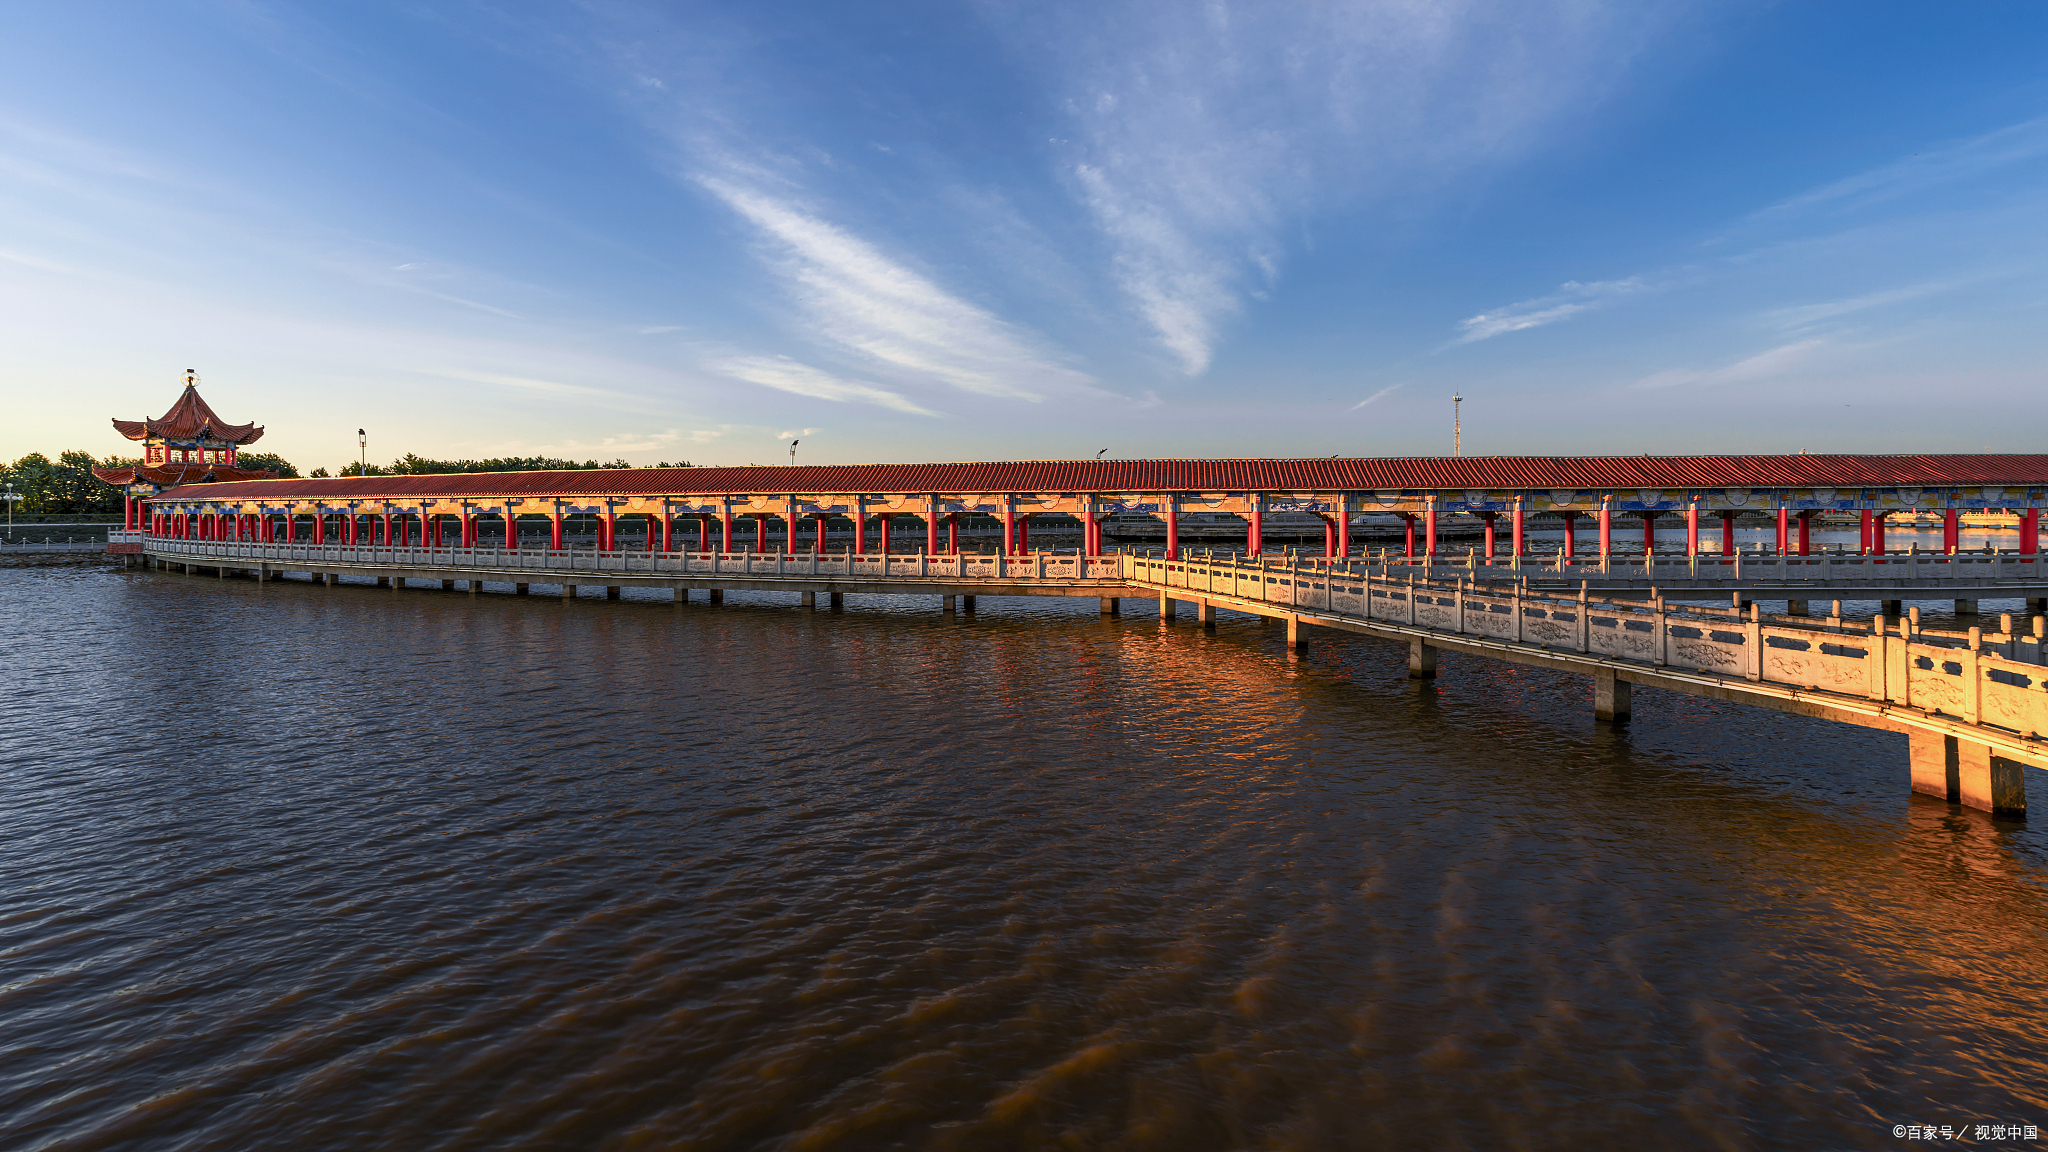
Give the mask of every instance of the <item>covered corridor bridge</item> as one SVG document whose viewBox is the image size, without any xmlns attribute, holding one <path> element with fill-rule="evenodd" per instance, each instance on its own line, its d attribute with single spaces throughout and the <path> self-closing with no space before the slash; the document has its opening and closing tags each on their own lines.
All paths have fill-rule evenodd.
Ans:
<svg viewBox="0 0 2048 1152">
<path fill-rule="evenodd" d="M 161 565 L 274 578 L 288 571 L 372 579 L 379 585 L 554 585 L 570 598 L 580 585 L 667 587 L 681 605 L 691 589 L 745 588 L 818 594 L 921 592 L 945 597 L 988 595 L 1100 596 L 1106 612 L 1124 595 L 1158 596 L 1163 618 L 1190 601 L 1204 624 L 1222 607 L 1286 622 L 1291 643 L 1309 626 L 1407 643 L 1412 676 L 1434 676 L 1439 649 L 1590 675 L 1596 717 L 1625 720 L 1633 683 L 1906 733 L 1915 789 L 2011 817 L 2025 813 L 2024 768 L 2048 764 L 2048 620 L 2001 617 L 1997 628 L 1925 629 L 1896 602 L 1931 595 L 2026 598 L 2030 614 L 2048 606 L 2037 543 L 2048 456 L 1932 457 L 1487 458 L 1442 460 L 1163 461 L 588 471 L 248 481 L 175 488 L 131 506 L 131 530 L 117 544 Z M 784 524 L 785 540 L 802 538 L 806 519 L 851 518 L 858 534 L 852 553 L 731 551 L 735 522 L 745 516 Z M 1249 559 L 1181 559 L 1174 521 L 1192 509 L 1243 516 Z M 1526 519 L 1544 512 L 1597 520 L 1603 554 L 1583 561 L 1566 554 L 1524 562 Z M 1329 557 L 1258 559 L 1260 516 L 1276 510 L 1320 514 L 1329 526 Z M 1762 511 L 1779 526 L 1775 551 L 1728 558 L 1699 552 L 1699 521 Z M 1506 557 L 1489 547 L 1457 564 L 1432 558 L 1436 518 L 1455 511 L 1505 521 Z M 1952 554 L 1959 511 L 2009 509 L 2022 518 L 2021 548 L 1999 557 Z M 1656 519 L 1685 518 L 1689 556 L 1610 557 L 1616 518 Z M 1164 556 L 1101 555 L 1100 518 L 1131 510 L 1158 514 L 1170 533 Z M 1866 528 L 1863 556 L 1804 559 L 1802 521 L 1818 511 L 1859 511 Z M 1410 517 L 1410 558 L 1351 560 L 1347 522 L 1364 511 Z M 1883 518 L 1899 512 L 1941 512 L 1950 534 L 1944 553 L 1884 556 Z M 1029 552 L 1029 518 L 1054 512 L 1082 519 L 1088 543 L 1083 556 Z M 981 513 L 1005 523 L 1003 556 L 960 557 L 949 525 Z M 543 520 L 556 547 L 478 547 L 483 524 Z M 1806 597 L 1886 601 L 1874 622 L 1805 616 Z M 599 549 L 561 549 L 564 520 L 575 514 L 599 518 Z M 907 517 L 924 533 L 921 548 L 887 550 L 890 521 Z M 620 519 L 647 521 L 649 542 L 635 551 L 613 548 Z M 1784 616 L 1762 616 L 1754 598 L 1788 599 Z M 1666 599 L 1725 597 L 1713 610 L 1665 603 Z M 679 530 L 698 548 L 677 550 Z"/>
<path fill-rule="evenodd" d="M 273 543 L 476 547 L 486 529 L 518 547 L 517 525 L 546 524 L 552 548 L 562 548 L 565 521 L 574 515 L 597 518 L 600 551 L 615 551 L 619 521 L 644 521 L 649 551 L 731 552 L 739 520 L 756 521 L 755 542 L 781 538 L 781 551 L 798 551 L 812 530 L 821 549 L 828 519 L 852 521 L 855 553 L 902 551 L 901 522 L 922 536 L 921 551 L 934 555 L 958 552 L 957 524 L 966 515 L 985 515 L 1003 523 L 1002 554 L 1027 554 L 1031 519 L 1054 514 L 1080 519 L 1086 555 L 1102 553 L 1101 519 L 1119 513 L 1151 513 L 1165 523 L 1167 558 L 1179 558 L 1178 517 L 1191 512 L 1236 514 L 1246 521 L 1246 554 L 1261 552 L 1261 516 L 1271 512 L 1311 513 L 1325 520 L 1327 555 L 1352 555 L 1351 521 L 1362 513 L 1391 513 L 1407 520 L 1406 556 L 1436 555 L 1439 517 L 1463 513 L 1485 520 L 1484 555 L 1524 556 L 1528 518 L 1545 513 L 1598 525 L 1600 556 L 1616 551 L 1615 532 L 1635 522 L 1652 551 L 1657 521 L 1682 520 L 1688 529 L 1686 554 L 1699 555 L 1702 519 L 1721 520 L 1720 551 L 1733 552 L 1733 519 L 1760 512 L 1776 521 L 1776 554 L 1807 555 L 1806 521 L 1817 512 L 1860 512 L 1865 551 L 1884 554 L 1884 519 L 1898 513 L 1940 512 L 1952 552 L 1960 512 L 2007 509 L 2021 517 L 2020 553 L 2038 551 L 2039 508 L 2048 485 L 2048 455 L 1930 456 L 1809 456 L 1359 458 L 1319 460 L 1148 460 L 593 470 L 264 480 L 188 485 L 128 501 L 128 528 L 156 537 Z M 1575 533 L 1567 531 L 1562 550 L 1576 553 Z"/>
</svg>

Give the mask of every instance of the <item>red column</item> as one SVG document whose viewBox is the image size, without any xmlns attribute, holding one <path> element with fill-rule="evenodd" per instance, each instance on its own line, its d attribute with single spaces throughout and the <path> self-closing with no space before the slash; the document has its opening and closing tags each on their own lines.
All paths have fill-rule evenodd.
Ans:
<svg viewBox="0 0 2048 1152">
<path fill-rule="evenodd" d="M 729 552 L 733 550 L 734 538 L 734 531 L 733 514 L 729 505 L 723 508 L 721 523 L 721 538 L 720 551 Z"/>
<path fill-rule="evenodd" d="M 1483 551 L 1484 557 L 1491 558 L 1495 556 L 1495 522 L 1497 513 L 1483 513 L 1482 517 L 1484 529 Z"/>
<path fill-rule="evenodd" d="M 1013 554 L 1014 538 L 1014 507 L 1006 503 L 1002 516 L 1003 528 L 1001 544 L 998 551 L 1000 555 L 1008 555 Z"/>
<path fill-rule="evenodd" d="M 382 514 L 382 529 L 383 543 L 387 548 L 394 545 L 392 534 L 393 524 L 393 514 L 387 510 Z"/>
<path fill-rule="evenodd" d="M 1177 502 L 1170 498 L 1165 503 L 1166 541 L 1166 558 L 1171 559 L 1179 559 L 1178 545 Z"/>
<path fill-rule="evenodd" d="M 518 545 L 518 513 L 508 505 L 502 514 L 505 524 L 506 549 L 511 550 L 516 550 Z"/>
<path fill-rule="evenodd" d="M 1871 510 L 1866 508 L 1860 511 L 1859 522 L 1859 554 L 1870 554 L 1872 550 L 1872 536 L 1873 522 Z"/>
<path fill-rule="evenodd" d="M 1943 542 L 1945 554 L 1954 555 L 1959 549 L 1959 511 L 1954 508 L 1947 508 L 1944 515 Z"/>
<path fill-rule="evenodd" d="M 1404 555 L 1413 558 L 1416 554 L 1416 548 L 1415 515 L 1411 513 L 1401 513 L 1405 528 L 1405 546 Z"/>
<path fill-rule="evenodd" d="M 881 553 L 886 554 L 890 551 L 890 532 L 892 516 L 884 512 L 879 518 L 877 537 L 878 549 Z"/>
<path fill-rule="evenodd" d="M 947 553 L 951 555 L 959 555 L 959 537 L 958 533 L 961 514 L 955 513 L 949 513 L 946 518 L 947 522 Z"/>
<path fill-rule="evenodd" d="M 852 518 L 854 527 L 854 535 L 853 550 L 855 554 L 864 555 L 867 551 L 867 513 L 863 504 L 856 500 Z"/>
<path fill-rule="evenodd" d="M 1030 514 L 1026 514 L 1017 518 L 1017 554 L 1026 555 L 1030 554 L 1029 533 Z"/>
<path fill-rule="evenodd" d="M 1721 523 L 1721 554 L 1726 556 L 1735 554 L 1736 537 L 1735 533 L 1736 515 L 1724 514 L 1720 517 Z"/>
<path fill-rule="evenodd" d="M 1700 552 L 1700 541 L 1699 537 L 1700 521 L 1700 510 L 1696 503 L 1688 507 L 1687 520 L 1687 556 L 1697 556 Z"/>
<path fill-rule="evenodd" d="M 1883 511 L 1871 513 L 1870 544 L 1872 553 L 1879 556 L 1886 554 L 1885 527 L 1885 517 L 1890 513 Z"/>
<path fill-rule="evenodd" d="M 661 551 L 666 554 L 674 551 L 674 517 L 666 509 L 660 514 L 661 528 Z"/>
<path fill-rule="evenodd" d="M 1646 558 L 1655 556 L 1655 523 L 1658 513 L 1646 510 L 1642 515 L 1644 543 L 1644 555 Z"/>
<path fill-rule="evenodd" d="M 1611 554 L 1612 538 L 1612 513 L 1611 508 L 1604 504 L 1597 514 L 1599 534 L 1599 554 L 1604 558 Z"/>
<path fill-rule="evenodd" d="M 324 510 L 316 508 L 313 518 L 311 537 L 311 543 L 315 546 L 322 546 L 325 542 L 325 524 L 326 516 Z"/>
<path fill-rule="evenodd" d="M 1519 504 L 1512 513 L 1511 530 L 1511 540 L 1512 556 L 1521 557 L 1525 551 L 1525 508 Z"/>
<path fill-rule="evenodd" d="M 1425 529 L 1425 555 L 1433 560 L 1437 549 L 1437 513 L 1435 507 L 1432 505 L 1424 511 Z"/>
<path fill-rule="evenodd" d="M 1258 556 L 1262 554 L 1262 506 L 1258 500 L 1254 500 L 1248 515 L 1246 550 L 1247 556 Z"/>
<path fill-rule="evenodd" d="M 2024 555 L 2036 555 L 2039 551 L 2039 509 L 2029 508 L 2021 513 L 2021 530 L 2020 553 Z"/>
<path fill-rule="evenodd" d="M 1787 554 L 1790 546 L 1790 529 L 1791 509 L 1781 506 L 1777 511 L 1775 546 L 1778 555 L 1783 556 Z"/>
<path fill-rule="evenodd" d="M 938 537 L 939 519 L 936 502 L 928 507 L 925 518 L 926 534 L 927 538 L 926 549 L 927 554 L 935 555 L 939 553 L 939 541 Z"/>
<path fill-rule="evenodd" d="M 1321 516 L 1325 535 L 1324 552 L 1326 557 L 1336 556 L 1336 525 L 1330 516 Z"/>
<path fill-rule="evenodd" d="M 1802 512 L 1798 514 L 1797 554 L 1803 557 L 1810 554 L 1810 526 L 1811 512 Z"/>
</svg>

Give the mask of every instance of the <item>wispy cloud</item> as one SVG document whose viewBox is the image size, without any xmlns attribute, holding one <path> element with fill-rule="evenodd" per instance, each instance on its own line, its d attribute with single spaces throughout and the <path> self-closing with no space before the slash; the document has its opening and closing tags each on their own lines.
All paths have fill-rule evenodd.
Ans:
<svg viewBox="0 0 2048 1152">
<path fill-rule="evenodd" d="M 1380 400 L 1398 390 L 1404 386 L 1405 382 L 1391 385 L 1381 389 L 1350 407 L 1347 411 L 1355 411 L 1368 406 Z"/>
<path fill-rule="evenodd" d="M 1562 284 L 1557 293 L 1513 304 L 1468 318 L 1460 323 L 1461 334 L 1456 343 L 1470 343 L 1509 333 L 1546 326 L 1603 306 L 1618 298 L 1645 291 L 1648 287 L 1640 277 L 1633 277 L 1621 280 L 1583 283 L 1573 281 Z"/>
<path fill-rule="evenodd" d="M 1115 281 L 1177 366 L 1189 376 L 1205 372 L 1229 321 L 1275 285 L 1294 239 L 1290 225 L 1336 203 L 1406 209 L 1472 168 L 1501 162 L 1540 142 L 1539 124 L 1586 99 L 1627 65 L 1646 17 L 1626 6 L 1533 3 L 1518 9 L 1511 36 L 1455 4 L 1389 4 L 1356 0 L 1286 5 L 1149 5 L 1108 1 L 1078 9 L 1086 17 L 1034 19 L 1025 32 L 1035 58 L 1061 61 L 1073 138 L 1057 140 L 1073 189 L 1108 242 Z"/>
<path fill-rule="evenodd" d="M 726 179 L 707 176 L 698 181 L 773 241 L 772 264 L 821 334 L 899 376 L 927 379 L 976 394 L 1036 401 L 1051 391 L 1095 390 L 1090 377 L 1049 360 L 1021 331 L 987 311 L 944 291 L 932 281 L 885 255 L 874 245 L 782 199 Z"/>
<path fill-rule="evenodd" d="M 705 363 L 706 368 L 735 378 L 778 390 L 829 401 L 870 403 L 917 415 L 936 415 L 899 393 L 863 383 L 845 380 L 787 357 L 768 357 L 753 356 L 731 358 Z"/>
<path fill-rule="evenodd" d="M 1830 343 L 1826 338 L 1816 337 L 1780 346 L 1718 369 L 1704 370 L 1667 370 L 1637 381 L 1636 388 L 1655 389 L 1679 387 L 1702 388 L 1767 380 L 1778 377 L 1811 358 L 1816 351 Z"/>
<path fill-rule="evenodd" d="M 1903 287 L 1847 299 L 1778 309 L 1767 314 L 1769 319 L 1783 329 L 1796 330 L 1827 320 L 1893 304 L 1931 296 L 1961 286 L 1958 281 L 1938 281 Z"/>
<path fill-rule="evenodd" d="M 1853 208 L 1959 181 L 1979 179 L 1992 171 L 2048 156 L 2048 116 L 2012 125 L 1939 148 L 1934 148 L 1828 184 L 1754 212 L 1753 221 L 1822 207 Z"/>
</svg>

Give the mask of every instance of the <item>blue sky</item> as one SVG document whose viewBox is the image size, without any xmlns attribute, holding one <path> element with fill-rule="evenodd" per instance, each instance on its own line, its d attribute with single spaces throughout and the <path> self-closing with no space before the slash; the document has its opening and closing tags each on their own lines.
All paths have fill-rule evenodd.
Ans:
<svg viewBox="0 0 2048 1152">
<path fill-rule="evenodd" d="M 275 4 L 0 2 L 0 328 L 10 354 L 0 452 L 124 449 L 105 420 L 159 414 L 189 366 L 224 417 L 267 424 L 266 447 L 308 468 L 353 459 L 355 427 L 370 429 L 372 457 L 544 454 L 709 464 L 804 462 L 1163 456 L 1448 454 L 1451 395 L 1462 393 L 1468 454 L 2040 450 L 2048 338 L 2048 8 L 2036 3 L 1559 3 Z"/>
</svg>

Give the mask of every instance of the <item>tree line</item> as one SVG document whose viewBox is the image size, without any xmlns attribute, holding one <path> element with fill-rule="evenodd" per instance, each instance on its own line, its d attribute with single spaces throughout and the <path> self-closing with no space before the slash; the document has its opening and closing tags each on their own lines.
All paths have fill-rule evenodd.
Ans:
<svg viewBox="0 0 2048 1152">
<path fill-rule="evenodd" d="M 12 490 L 23 497 L 13 508 L 17 516 L 120 514 L 123 510 L 123 492 L 96 479 L 91 469 L 126 467 L 138 464 L 138 458 L 114 455 L 99 459 L 86 452 L 75 450 L 62 452 L 53 460 L 41 453 L 31 453 L 10 464 L 0 464 L 0 484 L 12 485 Z M 432 460 L 409 453 L 387 466 L 369 465 L 368 475 L 414 475 L 514 471 L 621 469 L 635 466 L 620 458 L 608 463 L 536 456 L 486 459 Z M 274 453 L 238 452 L 236 468 L 273 471 L 281 478 L 300 478 L 297 467 Z M 334 474 L 323 468 L 313 469 L 309 477 L 361 475 L 360 465 L 352 464 Z M 658 467 L 693 467 L 688 461 L 659 463 Z"/>
<path fill-rule="evenodd" d="M 361 464 L 349 464 L 331 475 L 325 468 L 313 470 L 311 477 L 374 475 L 408 475 L 532 471 L 620 469 L 637 467 L 621 458 L 603 464 L 593 459 L 580 463 L 570 459 L 538 456 L 455 460 L 432 460 L 409 453 L 389 465 L 368 465 L 366 472 Z M 685 468 L 694 466 L 689 461 L 664 462 L 654 466 L 664 468 Z"/>
<path fill-rule="evenodd" d="M 123 492 L 100 481 L 92 472 L 93 467 L 112 468 L 138 465 L 138 458 L 114 455 L 98 459 L 86 451 L 63 451 L 53 460 L 41 453 L 31 453 L 11 463 L 0 464 L 0 484 L 8 485 L 23 498 L 14 504 L 16 516 L 119 514 L 123 512 Z M 239 453 L 237 467 L 274 470 L 282 477 L 296 477 L 300 474 L 290 463 L 271 453 Z"/>
</svg>

